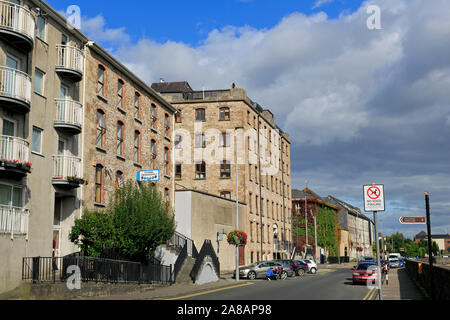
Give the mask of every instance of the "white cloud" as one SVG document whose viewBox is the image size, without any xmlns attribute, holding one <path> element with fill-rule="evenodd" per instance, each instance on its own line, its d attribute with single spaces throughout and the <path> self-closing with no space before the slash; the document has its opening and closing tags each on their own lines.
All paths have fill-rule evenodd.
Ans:
<svg viewBox="0 0 450 320">
<path fill-rule="evenodd" d="M 317 0 L 312 8 L 313 9 L 315 9 L 325 4 L 333 2 L 335 0 Z"/>
<path fill-rule="evenodd" d="M 88 35 L 92 39 L 97 42 L 101 42 L 110 45 L 123 45 L 124 43 L 128 44 L 130 40 L 130 36 L 126 32 L 126 28 L 123 27 L 114 29 L 106 27 L 106 22 L 103 16 L 100 14 L 93 18 L 83 18 L 81 23 L 82 31 Z"/>
</svg>

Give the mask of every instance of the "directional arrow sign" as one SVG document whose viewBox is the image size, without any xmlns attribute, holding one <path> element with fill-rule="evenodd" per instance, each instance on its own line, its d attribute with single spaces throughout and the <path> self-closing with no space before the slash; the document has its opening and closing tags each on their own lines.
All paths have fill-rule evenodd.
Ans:
<svg viewBox="0 0 450 320">
<path fill-rule="evenodd" d="M 401 224 L 426 224 L 426 217 L 401 217 L 399 220 Z"/>
</svg>

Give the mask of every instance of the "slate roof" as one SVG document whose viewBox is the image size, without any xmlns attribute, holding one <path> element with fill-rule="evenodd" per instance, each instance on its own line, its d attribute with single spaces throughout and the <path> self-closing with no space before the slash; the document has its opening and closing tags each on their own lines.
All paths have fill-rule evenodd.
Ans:
<svg viewBox="0 0 450 320">
<path fill-rule="evenodd" d="M 308 199 L 315 199 L 322 200 L 322 198 L 311 190 L 308 188 L 306 188 L 302 190 L 294 189 L 292 189 L 292 200 L 301 200 L 305 199 L 305 196 Z"/>
<path fill-rule="evenodd" d="M 355 207 L 341 200 L 329 195 L 326 199 L 326 201 L 336 204 L 348 212 L 348 213 L 356 216 L 366 220 L 372 222 L 372 220 L 362 213 L 361 209 L 357 207 Z"/>
<path fill-rule="evenodd" d="M 176 82 L 165 82 L 153 83 L 151 86 L 152 89 L 160 93 L 172 93 L 189 92 L 193 92 L 193 89 L 192 89 L 187 81 L 180 81 Z"/>
</svg>

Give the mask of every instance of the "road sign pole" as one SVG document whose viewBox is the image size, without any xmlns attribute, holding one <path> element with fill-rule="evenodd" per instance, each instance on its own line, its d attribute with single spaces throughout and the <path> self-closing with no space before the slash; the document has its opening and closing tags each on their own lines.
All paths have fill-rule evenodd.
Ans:
<svg viewBox="0 0 450 320">
<path fill-rule="evenodd" d="M 374 225 L 375 229 L 376 241 L 376 249 L 377 269 L 377 278 L 378 292 L 379 300 L 383 300 L 382 297 L 381 275 L 380 251 L 379 244 L 379 239 L 377 221 L 377 211 L 373 211 Z"/>
<path fill-rule="evenodd" d="M 435 292 L 433 274 L 434 271 L 433 268 L 432 245 L 431 230 L 430 212 L 429 197 L 429 192 L 425 192 L 426 212 L 427 225 L 428 241 L 428 247 L 429 263 L 430 269 L 431 299 L 435 301 Z"/>
</svg>

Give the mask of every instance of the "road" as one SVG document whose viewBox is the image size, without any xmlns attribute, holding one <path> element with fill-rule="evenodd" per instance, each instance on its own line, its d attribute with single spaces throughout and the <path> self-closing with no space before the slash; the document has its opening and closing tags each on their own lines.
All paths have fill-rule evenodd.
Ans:
<svg viewBox="0 0 450 320">
<path fill-rule="evenodd" d="M 367 296 L 370 290 L 364 285 L 353 285 L 351 280 L 352 272 L 350 269 L 337 269 L 334 271 L 321 274 L 308 274 L 303 277 L 293 277 L 285 280 L 269 281 L 265 280 L 241 281 L 242 286 L 225 290 L 216 290 L 203 294 L 187 295 L 178 298 L 185 300 L 217 300 L 221 301 L 226 300 L 322 300 L 364 300 Z"/>
</svg>

